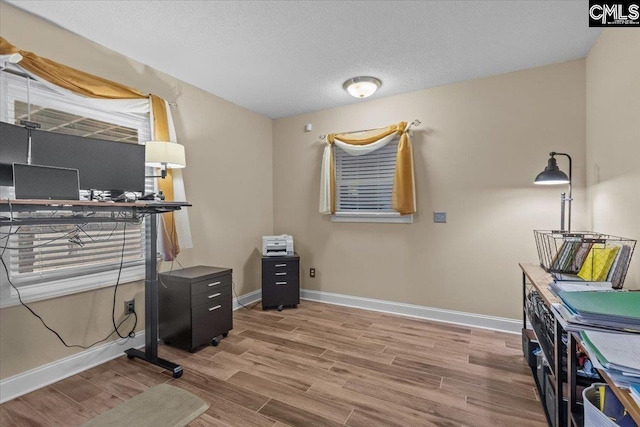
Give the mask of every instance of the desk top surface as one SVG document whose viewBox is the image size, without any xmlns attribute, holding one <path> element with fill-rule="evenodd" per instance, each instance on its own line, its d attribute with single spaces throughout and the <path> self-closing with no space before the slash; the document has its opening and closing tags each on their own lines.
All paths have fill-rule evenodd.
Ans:
<svg viewBox="0 0 640 427">
<path fill-rule="evenodd" d="M 553 281 L 553 277 L 538 264 L 528 263 L 518 263 L 523 272 L 544 300 L 546 305 L 550 308 L 551 304 L 560 302 L 558 298 L 551 291 L 549 286 Z"/>
<path fill-rule="evenodd" d="M 144 215 L 154 215 L 177 211 L 185 207 L 192 206 L 187 202 L 142 201 L 132 202 L 107 202 L 71 200 L 30 200 L 26 199 L 14 200 L 0 199 L 0 225 L 39 225 L 69 223 L 100 222 L 129 222 L 135 220 Z M 117 216 L 94 216 L 95 213 L 115 213 L 125 213 L 125 217 Z M 46 217 L 37 214 L 43 212 L 66 213 L 61 215 Z"/>
<path fill-rule="evenodd" d="M 0 205 L 25 206 L 56 206 L 54 207 L 67 206 L 110 207 L 138 207 L 143 208 L 156 207 L 167 208 L 174 207 L 178 208 L 182 207 L 191 206 L 191 204 L 187 202 L 171 201 L 164 201 L 160 202 L 156 201 L 117 202 L 110 202 L 82 200 L 59 200 L 37 199 L 16 199 L 14 200 L 0 199 Z"/>
</svg>

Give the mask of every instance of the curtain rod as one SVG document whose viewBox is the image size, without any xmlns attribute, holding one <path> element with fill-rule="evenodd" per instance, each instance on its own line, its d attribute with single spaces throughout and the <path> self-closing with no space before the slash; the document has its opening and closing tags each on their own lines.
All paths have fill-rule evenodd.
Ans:
<svg viewBox="0 0 640 427">
<path fill-rule="evenodd" d="M 374 128 L 372 129 L 360 130 L 348 132 L 342 132 L 339 134 L 349 134 L 365 132 L 380 129 L 382 128 Z M 417 119 L 416 119 L 410 123 L 404 131 L 408 131 L 412 126 L 418 126 L 422 123 Z M 326 139 L 327 135 L 321 135 L 318 137 L 322 140 Z"/>
<path fill-rule="evenodd" d="M 15 64 L 9 63 L 5 63 L 5 65 L 1 67 L 0 66 L 0 71 L 9 73 L 20 77 L 24 77 L 28 79 L 36 81 L 35 80 L 35 79 L 25 72 L 20 69 L 15 68 Z"/>
</svg>

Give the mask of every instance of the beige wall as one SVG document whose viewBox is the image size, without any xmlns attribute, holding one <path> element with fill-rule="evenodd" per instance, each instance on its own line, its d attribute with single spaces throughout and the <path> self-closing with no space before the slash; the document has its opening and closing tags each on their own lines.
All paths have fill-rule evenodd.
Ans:
<svg viewBox="0 0 640 427">
<path fill-rule="evenodd" d="M 638 239 L 640 234 L 640 141 L 637 125 L 640 110 L 640 35 L 626 29 L 604 31 L 585 60 L 577 60 L 281 119 L 274 122 L 232 104 L 0 2 L 0 34 L 20 48 L 160 96 L 179 105 L 173 112 L 179 140 L 186 147 L 188 167 L 184 171 L 195 248 L 184 250 L 179 259 L 183 265 L 207 264 L 233 267 L 238 295 L 260 289 L 259 243 L 261 234 L 292 233 L 302 261 L 303 288 L 511 318 L 520 318 L 521 290 L 518 262 L 535 262 L 537 258 L 531 230 L 559 227 L 559 188 L 534 188 L 531 180 L 544 168 L 550 150 L 569 152 L 574 160 L 574 229 L 591 229 Z M 418 210 L 412 225 L 335 223 L 318 214 L 319 168 L 323 146 L 317 135 L 331 132 L 371 128 L 417 118 L 424 122 L 413 134 Z M 5 378 L 78 352 L 66 349 L 22 307 L 0 309 L 0 378 Z M 89 343 L 109 332 L 112 288 L 34 303 L 33 307 L 70 341 Z M 135 297 L 140 319 L 138 330 L 143 330 L 143 285 L 137 283 L 121 286 L 118 301 Z M 626 284 L 640 289 L 640 258 L 637 253 Z M 448 224 L 433 224 L 433 210 L 447 210 Z M 309 267 L 317 268 L 317 278 L 308 278 Z M 303 126 L 311 122 L 315 131 L 305 134 Z M 568 167 L 561 157 L 560 168 Z M 119 303 L 116 314 L 123 313 Z"/>
<path fill-rule="evenodd" d="M 116 53 L 6 4 L 0 2 L 0 34 L 18 47 L 97 75 L 134 87 L 146 93 L 153 93 L 179 105 L 173 112 L 178 140 L 186 148 L 187 168 L 183 170 L 188 200 L 194 205 L 189 211 L 193 235 L 194 249 L 185 249 L 178 259 L 184 266 L 206 264 L 233 268 L 237 293 L 241 295 L 260 288 L 260 266 L 258 249 L 261 235 L 272 234 L 273 220 L 272 158 L 272 121 Z M 24 308 L 17 306 L 0 310 L 0 378 L 5 378 L 62 358 L 78 351 L 66 349 Z M 111 330 L 110 312 L 113 287 L 36 303 L 32 306 L 71 343 L 91 343 Z M 140 313 L 139 330 L 144 329 L 144 287 L 138 283 L 120 287 L 116 315 L 121 315 L 124 300 L 135 295 L 137 308 Z"/>
<path fill-rule="evenodd" d="M 545 167 L 549 151 L 569 152 L 574 160 L 575 191 L 574 228 L 584 228 L 585 100 L 585 60 L 582 59 L 391 97 L 274 121 L 274 232 L 292 234 L 301 260 L 304 288 L 509 318 L 521 318 L 521 277 L 517 262 L 537 262 L 532 230 L 559 228 L 560 188 L 533 187 L 533 179 Z M 323 146 L 318 135 L 334 132 L 373 128 L 414 118 L 422 121 L 413 138 L 418 208 L 414 225 L 388 224 L 333 223 L 318 213 L 319 169 Z M 433 210 L 445 210 L 448 215 L 448 224 L 433 224 Z M 308 267 L 317 268 L 317 278 L 309 279 Z M 314 132 L 303 133 L 305 123 L 313 124 Z M 568 169 L 561 158 L 560 168 Z"/>
<path fill-rule="evenodd" d="M 640 129 L 638 125 L 640 118 L 640 32 L 625 28 L 604 30 L 586 57 L 587 137 L 586 175 L 588 188 L 587 197 L 588 211 L 591 215 L 592 229 L 601 232 L 640 240 Z M 640 247 L 637 246 L 625 283 L 626 288 L 640 289 Z"/>
</svg>

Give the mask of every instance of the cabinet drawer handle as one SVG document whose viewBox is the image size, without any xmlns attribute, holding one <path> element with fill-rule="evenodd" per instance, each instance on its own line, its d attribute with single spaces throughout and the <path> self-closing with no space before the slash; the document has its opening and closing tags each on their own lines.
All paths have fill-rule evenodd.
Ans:
<svg viewBox="0 0 640 427">
<path fill-rule="evenodd" d="M 275 267 L 286 267 L 287 264 L 286 263 L 284 264 L 276 264 Z"/>
<path fill-rule="evenodd" d="M 288 274 L 285 272 L 278 272 L 274 274 L 277 276 L 282 276 Z"/>
<path fill-rule="evenodd" d="M 209 308 L 208 310 L 211 311 L 217 310 L 217 309 L 221 308 L 221 305 L 217 305 L 217 306 Z"/>
<path fill-rule="evenodd" d="M 211 287 L 216 285 L 218 285 L 222 282 L 219 281 L 217 282 L 211 283 L 206 286 Z"/>
<path fill-rule="evenodd" d="M 276 282 L 276 285 L 286 285 L 287 283 L 286 281 L 282 281 L 280 282 Z"/>
<path fill-rule="evenodd" d="M 219 291 L 218 293 L 211 295 L 208 296 L 209 299 L 217 297 L 221 295 L 221 294 Z"/>
</svg>

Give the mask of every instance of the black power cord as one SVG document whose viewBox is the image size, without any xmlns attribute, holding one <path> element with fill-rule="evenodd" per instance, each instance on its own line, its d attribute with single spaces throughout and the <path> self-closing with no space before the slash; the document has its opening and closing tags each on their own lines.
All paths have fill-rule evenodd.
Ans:
<svg viewBox="0 0 640 427">
<path fill-rule="evenodd" d="M 60 334 L 49 326 L 40 315 L 39 315 L 23 301 L 20 291 L 11 280 L 8 269 L 3 257 L 5 252 L 8 247 L 9 237 L 12 233 L 12 225 L 10 225 L 9 230 L 2 252 L 0 252 L 0 261 L 4 269 L 8 281 L 11 286 L 16 292 L 20 304 L 28 310 L 33 315 L 38 318 L 44 327 L 55 335 L 66 348 L 75 348 L 88 349 L 109 339 L 116 331 L 121 338 L 131 338 L 135 336 L 135 329 L 137 325 L 137 313 L 134 311 L 130 313 L 116 325 L 115 320 L 115 297 L 120 278 L 123 265 L 123 261 L 125 241 L 124 232 L 123 235 L 123 246 L 121 254 L 121 258 L 117 282 L 114 291 L 114 300 L 112 310 L 112 317 L 114 329 L 104 338 L 86 346 L 75 344 L 69 344 L 64 340 Z M 134 324 L 130 332 L 124 336 L 119 333 L 119 328 L 123 323 L 129 319 L 132 314 L 134 315 Z M 13 212 L 11 202 L 9 199 L 8 202 L 11 222 L 13 223 Z M 124 227 L 126 232 L 126 222 Z M 47 242 L 47 244 L 52 242 Z"/>
<path fill-rule="evenodd" d="M 131 314 L 133 314 L 135 320 L 134 325 L 130 334 L 134 331 L 137 324 L 137 315 L 135 311 L 126 316 L 106 337 L 91 344 L 86 346 L 75 344 L 69 344 L 64 340 L 60 334 L 49 326 L 40 315 L 37 314 L 33 309 L 23 302 L 20 291 L 9 278 L 9 272 L 4 259 L 0 258 L 2 264 L 10 284 L 17 294 L 20 304 L 28 310 L 33 315 L 40 320 L 44 327 L 53 333 L 62 343 L 66 348 L 75 348 L 88 349 L 109 339 L 118 329 L 124 322 L 130 318 Z"/>
<path fill-rule="evenodd" d="M 114 332 L 116 332 L 120 338 L 133 338 L 135 335 L 135 328 L 137 325 L 137 314 L 135 323 L 131 331 L 127 335 L 123 335 L 119 332 L 118 325 L 116 325 L 115 316 L 115 310 L 117 290 L 120 282 L 121 274 L 123 266 L 124 256 L 126 241 L 126 223 L 123 223 L 123 240 L 121 252 L 121 256 L 117 279 L 116 284 L 114 288 L 112 310 L 112 323 L 114 327 Z M 132 312 L 135 314 L 135 311 Z"/>
<path fill-rule="evenodd" d="M 232 279 L 232 286 L 233 292 L 239 305 L 246 309 L 247 310 L 251 310 L 255 308 L 261 301 L 262 300 L 259 300 L 256 302 L 250 307 L 248 307 L 241 303 L 235 289 L 235 283 Z"/>
</svg>

